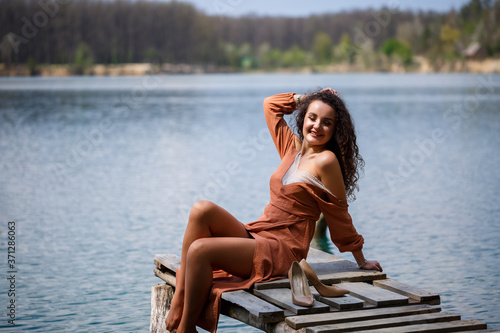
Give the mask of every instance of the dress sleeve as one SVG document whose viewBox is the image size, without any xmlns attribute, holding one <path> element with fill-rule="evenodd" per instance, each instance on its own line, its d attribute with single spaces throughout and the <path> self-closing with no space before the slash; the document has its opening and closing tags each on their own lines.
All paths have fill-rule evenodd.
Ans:
<svg viewBox="0 0 500 333">
<path fill-rule="evenodd" d="M 281 94 L 275 95 L 266 98 L 264 101 L 264 109 L 266 121 L 273 140 L 282 160 L 287 151 L 295 146 L 295 136 L 287 124 L 283 117 L 286 114 L 292 114 L 296 107 L 296 104 L 293 98 L 294 93 L 285 93 Z"/>
<path fill-rule="evenodd" d="M 330 238 L 339 250 L 341 252 L 349 251 L 350 252 L 357 250 L 362 249 L 364 243 L 364 239 L 362 235 L 358 234 L 352 222 L 352 219 L 348 211 L 348 206 L 346 202 L 336 202 L 332 200 L 327 201 L 320 199 L 318 203 L 327 223 L 330 234 Z"/>
</svg>

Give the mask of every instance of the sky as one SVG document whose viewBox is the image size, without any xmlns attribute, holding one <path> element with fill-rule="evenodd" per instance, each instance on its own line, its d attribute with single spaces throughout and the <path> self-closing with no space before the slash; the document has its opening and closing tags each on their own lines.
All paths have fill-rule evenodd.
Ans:
<svg viewBox="0 0 500 333">
<path fill-rule="evenodd" d="M 249 14 L 294 17 L 307 16 L 314 14 L 335 13 L 343 10 L 362 9 L 372 9 L 376 10 L 385 7 L 393 9 L 406 10 L 432 10 L 440 12 L 447 12 L 453 8 L 457 10 L 464 4 L 470 2 L 470 0 L 341 0 L 312 0 L 308 1 L 300 0 L 279 0 L 275 1 L 271 0 L 176 0 L 182 2 L 190 3 L 200 10 L 210 15 L 240 16 Z"/>
</svg>

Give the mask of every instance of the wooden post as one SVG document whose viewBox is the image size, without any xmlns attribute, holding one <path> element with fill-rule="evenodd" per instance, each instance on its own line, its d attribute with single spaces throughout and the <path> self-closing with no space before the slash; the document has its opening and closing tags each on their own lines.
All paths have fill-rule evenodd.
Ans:
<svg viewBox="0 0 500 333">
<path fill-rule="evenodd" d="M 170 308 L 171 302 L 174 292 L 174 288 L 167 284 L 159 284 L 152 287 L 151 296 L 151 314 L 150 329 L 150 333 L 162 333 L 166 332 L 165 321 L 167 315 Z"/>
</svg>

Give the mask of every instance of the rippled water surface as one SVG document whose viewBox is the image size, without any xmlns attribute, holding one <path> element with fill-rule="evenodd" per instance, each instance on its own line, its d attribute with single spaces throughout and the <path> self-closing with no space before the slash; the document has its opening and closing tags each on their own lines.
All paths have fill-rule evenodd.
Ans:
<svg viewBox="0 0 500 333">
<path fill-rule="evenodd" d="M 189 207 L 201 198 L 219 203 L 245 223 L 257 219 L 269 199 L 268 180 L 280 161 L 267 132 L 262 110 L 264 97 L 286 91 L 303 92 L 330 85 L 340 91 L 355 119 L 360 149 L 367 164 L 356 201 L 352 202 L 349 209 L 359 232 L 365 236 L 365 255 L 380 260 L 388 276 L 441 295 L 443 309 L 486 322 L 490 328 L 500 329 L 500 188 L 500 76 L 460 74 L 421 75 L 363 74 L 239 74 L 227 75 L 55 78 L 0 78 L 0 181 L 1 307 L 0 328 L 15 331 L 136 332 L 149 330 L 150 287 L 161 281 L 153 275 L 153 255 L 159 253 L 179 253 Z M 8 325 L 7 308 L 10 302 L 7 260 L 8 221 L 16 221 L 15 286 L 16 326 Z M 220 324 L 220 332 L 249 331 L 237 322 L 223 317 Z M 332 253 L 352 260 L 350 253 L 341 254 L 330 244 Z"/>
</svg>

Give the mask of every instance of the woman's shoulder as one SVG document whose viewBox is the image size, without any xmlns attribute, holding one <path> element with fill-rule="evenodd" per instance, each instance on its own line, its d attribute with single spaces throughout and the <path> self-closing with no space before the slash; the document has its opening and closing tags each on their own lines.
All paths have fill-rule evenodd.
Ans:
<svg viewBox="0 0 500 333">
<path fill-rule="evenodd" d="M 337 166 L 340 171 L 340 164 L 335 153 L 329 150 L 325 150 L 319 153 L 318 153 L 315 159 L 315 163 L 318 168 L 319 171 L 324 170 L 328 170 L 337 169 Z"/>
<path fill-rule="evenodd" d="M 318 153 L 315 159 L 315 163 L 318 171 L 319 177 L 322 182 L 333 194 L 339 198 L 344 199 L 346 198 L 342 172 L 337 156 L 331 151 L 327 150 Z"/>
</svg>

